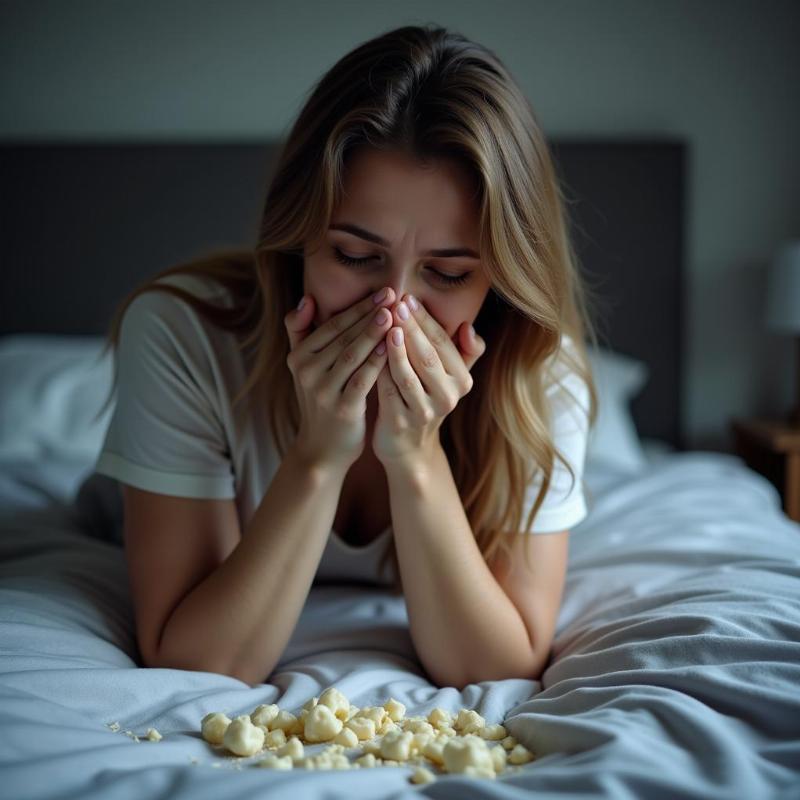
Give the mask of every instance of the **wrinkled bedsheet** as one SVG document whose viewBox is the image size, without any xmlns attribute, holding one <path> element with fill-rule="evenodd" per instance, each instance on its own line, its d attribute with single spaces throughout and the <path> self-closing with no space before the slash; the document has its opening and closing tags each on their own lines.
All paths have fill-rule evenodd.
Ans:
<svg viewBox="0 0 800 800">
<path fill-rule="evenodd" d="M 15 505 L 0 491 L 0 795 L 5 798 L 183 798 L 190 800 L 267 797 L 325 798 L 502 797 L 791 798 L 800 796 L 800 526 L 783 515 L 775 488 L 732 455 L 693 452 L 664 455 L 642 474 L 630 475 L 587 463 L 586 480 L 591 492 L 591 515 L 571 532 L 569 566 L 552 658 L 541 680 L 493 680 L 459 690 L 431 685 L 413 651 L 404 601 L 370 586 L 314 585 L 287 651 L 268 683 L 253 686 L 213 673 L 138 667 L 123 549 L 86 533 L 69 504 Z M 448 775 L 420 788 L 409 783 L 410 768 L 282 772 L 262 769 L 207 744 L 199 735 L 200 719 L 211 710 L 246 714 L 263 702 L 293 711 L 328 686 L 336 686 L 357 706 L 380 704 L 392 696 L 406 705 L 408 714 L 423 714 L 435 707 L 477 709 L 490 723 L 502 722 L 537 758 L 514 774 L 490 780 Z M 162 732 L 162 742 L 136 741 L 126 731 L 142 736 L 150 726 Z M 6 470 L 3 492 L 15 484 Z"/>
</svg>

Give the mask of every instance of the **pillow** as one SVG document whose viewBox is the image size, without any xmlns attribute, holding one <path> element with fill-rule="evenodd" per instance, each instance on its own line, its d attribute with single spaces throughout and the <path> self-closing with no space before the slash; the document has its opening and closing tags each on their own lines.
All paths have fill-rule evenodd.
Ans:
<svg viewBox="0 0 800 800">
<path fill-rule="evenodd" d="M 110 351 L 100 358 L 104 337 L 43 334 L 13 334 L 0 337 L 0 458 L 34 460 L 49 456 L 79 461 L 95 459 L 100 450 L 114 407 L 113 399 L 101 416 L 95 419 L 107 397 L 113 378 L 113 357 Z"/>
<path fill-rule="evenodd" d="M 630 411 L 630 403 L 643 388 L 649 377 L 649 369 L 643 361 L 603 348 L 589 345 L 587 350 L 598 393 L 598 413 L 595 425 L 591 431 L 587 447 L 587 461 L 608 463 L 630 472 L 636 472 L 647 467 L 648 461 Z"/>
</svg>

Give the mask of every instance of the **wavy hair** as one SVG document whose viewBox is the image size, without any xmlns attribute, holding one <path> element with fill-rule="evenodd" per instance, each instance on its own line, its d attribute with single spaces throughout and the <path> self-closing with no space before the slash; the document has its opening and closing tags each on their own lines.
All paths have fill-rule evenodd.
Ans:
<svg viewBox="0 0 800 800">
<path fill-rule="evenodd" d="M 233 401 L 234 408 L 258 385 L 270 386 L 270 426 L 281 458 L 291 445 L 300 424 L 299 408 L 287 359 L 290 345 L 283 319 L 303 295 L 304 244 L 322 237 L 342 196 L 345 167 L 357 147 L 399 150 L 425 163 L 440 157 L 454 158 L 467 169 L 479 188 L 481 263 L 492 285 L 474 324 L 488 348 L 472 369 L 473 387 L 441 425 L 440 435 L 467 518 L 485 560 L 508 548 L 503 532 L 529 531 L 551 483 L 556 458 L 560 458 L 576 481 L 574 472 L 554 444 L 547 396 L 548 360 L 561 358 L 586 384 L 589 396 L 588 425 L 595 425 L 598 403 L 585 340 L 598 341 L 589 310 L 589 290 L 582 280 L 569 232 L 566 197 L 545 139 L 530 105 L 504 65 L 492 51 L 449 29 L 432 25 L 398 27 L 363 43 L 341 58 L 314 86 L 282 147 L 265 198 L 257 242 L 253 250 L 222 250 L 160 272 L 125 298 L 112 319 L 106 349 L 117 346 L 123 314 L 136 295 L 155 289 L 177 295 L 218 326 L 235 334 L 241 350 L 252 352 L 251 370 Z M 210 277 L 227 288 L 234 303 L 222 309 L 174 286 L 154 284 L 158 279 L 178 272 Z M 391 558 L 393 591 L 403 592 L 393 538 L 382 555 L 382 570 Z M 526 488 L 540 471 L 543 480 L 523 525 Z M 575 353 L 561 346 L 564 333 L 572 338 Z"/>
</svg>

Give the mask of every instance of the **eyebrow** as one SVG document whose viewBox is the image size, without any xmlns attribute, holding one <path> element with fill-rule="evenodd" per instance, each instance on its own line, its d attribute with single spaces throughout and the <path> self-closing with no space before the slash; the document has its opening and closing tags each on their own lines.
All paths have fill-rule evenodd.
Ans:
<svg viewBox="0 0 800 800">
<path fill-rule="evenodd" d="M 329 226 L 329 230 L 338 230 L 350 233 L 358 237 L 379 245 L 384 247 L 388 247 L 390 243 L 385 239 L 379 235 L 366 230 L 361 227 L 351 223 L 336 223 Z M 443 248 L 431 250 L 421 255 L 428 257 L 467 257 L 476 259 L 480 258 L 479 254 L 474 250 L 467 248 L 457 248 Z"/>
</svg>

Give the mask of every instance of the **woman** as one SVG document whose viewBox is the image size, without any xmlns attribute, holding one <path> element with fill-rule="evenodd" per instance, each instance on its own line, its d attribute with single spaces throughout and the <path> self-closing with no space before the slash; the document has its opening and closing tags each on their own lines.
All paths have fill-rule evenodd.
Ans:
<svg viewBox="0 0 800 800">
<path fill-rule="evenodd" d="M 549 151 L 528 103 L 494 53 L 443 28 L 406 26 L 377 37 L 347 54 L 319 81 L 289 134 L 270 184 L 255 252 L 224 252 L 166 270 L 126 299 L 112 322 L 109 343 L 117 348 L 117 403 L 96 471 L 119 480 L 124 499 L 124 534 L 141 656 L 145 665 L 216 671 L 253 683 L 266 680 L 281 657 L 315 578 L 383 580 L 380 570 L 391 562 L 391 582 L 405 596 L 413 642 L 432 681 L 450 685 L 514 677 L 538 678 L 548 658 L 564 582 L 570 528 L 587 515 L 581 479 L 588 432 L 596 417 L 596 397 L 583 337 L 593 335 Z"/>
</svg>

